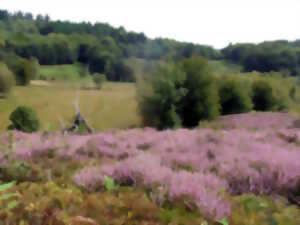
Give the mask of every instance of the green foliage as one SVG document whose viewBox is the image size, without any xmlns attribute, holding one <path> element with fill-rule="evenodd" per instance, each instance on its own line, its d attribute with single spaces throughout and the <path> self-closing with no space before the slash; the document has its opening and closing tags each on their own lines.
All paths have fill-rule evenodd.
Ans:
<svg viewBox="0 0 300 225">
<path fill-rule="evenodd" d="M 38 63 L 36 59 L 31 59 L 29 60 L 21 58 L 13 54 L 9 54 L 4 57 L 4 60 L 8 67 L 15 75 L 16 80 L 17 84 L 22 85 L 28 85 L 30 82 L 30 80 L 36 77 L 38 73 L 39 67 Z"/>
<path fill-rule="evenodd" d="M 0 204 L 3 209 L 4 209 L 6 213 L 10 213 L 10 211 L 16 208 L 19 204 L 19 202 L 15 199 L 20 196 L 16 193 L 12 193 L 8 192 L 7 194 L 7 191 L 15 186 L 15 182 L 10 182 L 8 183 L 0 184 Z M 4 192 L 6 193 L 3 193 Z"/>
<path fill-rule="evenodd" d="M 10 163 L 1 167 L 1 174 L 0 179 L 6 182 L 7 182 L 11 180 L 14 180 L 18 182 L 35 181 L 41 180 L 41 178 L 39 172 L 35 167 L 34 169 L 30 163 L 25 162 L 10 160 Z"/>
<path fill-rule="evenodd" d="M 268 196 L 256 196 L 252 194 L 242 194 L 244 195 L 233 197 L 233 211 L 231 217 L 230 224 L 241 224 L 258 225 L 256 224 L 265 225 L 273 224 L 282 225 L 288 225 L 286 224 L 295 225 L 300 222 L 299 213 L 299 208 L 292 205 L 286 204 L 286 200 L 282 198 L 279 198 L 275 200 Z"/>
<path fill-rule="evenodd" d="M 253 98 L 254 108 L 255 110 L 264 111 L 272 110 L 275 104 L 275 100 L 273 94 L 273 89 L 271 85 L 271 84 L 266 81 L 260 80 L 253 82 Z"/>
<path fill-rule="evenodd" d="M 295 101 L 296 99 L 297 94 L 297 90 L 295 86 L 294 86 L 290 89 L 289 94 L 290 98 Z"/>
<path fill-rule="evenodd" d="M 109 79 L 112 80 L 117 81 L 130 82 L 135 82 L 136 79 L 134 73 L 133 69 L 127 65 L 122 62 L 118 61 L 114 66 L 114 74 L 112 78 Z"/>
<path fill-rule="evenodd" d="M 106 76 L 103 74 L 97 74 L 97 73 L 93 75 L 93 80 L 96 85 L 97 89 L 101 90 L 100 89 L 104 86 L 103 85 L 106 81 Z"/>
<path fill-rule="evenodd" d="M 274 71 L 287 73 L 285 74 L 290 75 L 295 75 L 299 74 L 299 60 L 300 54 L 299 41 L 292 42 L 284 41 L 278 41 L 268 42 L 264 42 L 260 44 L 256 45 L 252 44 L 244 44 L 230 45 L 222 50 L 223 55 L 225 59 L 230 60 L 236 63 L 240 63 L 244 68 L 244 70 L 248 72 L 250 71 L 269 72 Z"/>
<path fill-rule="evenodd" d="M 19 106 L 11 113 L 10 118 L 11 123 L 12 123 L 9 128 L 19 130 L 25 132 L 34 132 L 39 130 L 40 128 L 40 124 L 39 119 L 34 109 L 24 106 Z"/>
<path fill-rule="evenodd" d="M 143 87 L 144 83 L 140 83 L 139 90 L 138 88 L 139 97 L 138 95 L 139 108 L 144 121 L 144 124 L 157 127 L 161 129 L 170 128 L 176 128 L 181 126 L 181 119 L 177 110 L 179 109 L 179 105 L 183 98 L 187 92 L 183 85 L 186 78 L 185 73 L 177 66 L 173 64 L 169 64 L 167 65 L 161 65 L 158 69 L 152 80 L 150 82 L 151 86 L 146 88 Z"/>
<path fill-rule="evenodd" d="M 114 181 L 113 178 L 106 176 L 104 176 L 105 182 L 105 187 L 107 191 L 112 191 L 116 189 L 116 186 Z"/>
<path fill-rule="evenodd" d="M 0 62 L 0 93 L 4 93 L 5 94 L 9 92 L 15 83 L 15 81 L 14 74 L 8 69 L 6 65 Z"/>
<path fill-rule="evenodd" d="M 200 120 L 208 120 L 213 119 L 219 115 L 219 98 L 215 80 L 210 71 L 207 61 L 201 58 L 194 57 L 183 61 L 180 65 L 175 65 L 171 64 L 167 65 L 161 65 L 153 79 L 150 83 L 150 87 L 142 87 L 142 81 L 138 90 L 139 98 L 139 107 L 143 118 L 146 125 L 154 126 L 160 129 L 169 128 L 176 128 L 182 125 L 186 127 L 192 127 L 197 126 Z"/>
<path fill-rule="evenodd" d="M 252 90 L 253 94 L 252 99 L 254 105 L 254 109 L 257 110 L 262 111 L 281 110 L 285 109 L 289 107 L 290 98 L 288 90 L 288 87 L 282 86 L 281 83 L 282 81 L 278 80 L 266 79 L 259 79 L 255 81 L 254 81 L 252 85 Z"/>
<path fill-rule="evenodd" d="M 223 218 L 223 219 L 216 221 L 219 223 L 223 225 L 229 225 L 229 223 L 226 218 Z"/>
<path fill-rule="evenodd" d="M 219 102 L 218 89 L 217 91 L 216 83 L 211 70 L 206 60 L 202 58 L 198 57 L 192 57 L 192 58 L 183 60 L 181 64 L 181 68 L 186 74 L 186 79 L 184 84 L 184 88 L 188 91 L 187 95 L 182 99 L 181 106 L 181 116 L 183 123 L 184 127 L 192 127 L 197 126 L 200 120 L 210 120 L 216 118 L 219 114 L 220 107 Z"/>
<path fill-rule="evenodd" d="M 252 107 L 253 107 L 251 97 L 251 87 L 247 86 L 247 81 L 244 81 L 240 78 L 236 76 L 232 77 L 226 77 L 225 79 L 221 79 L 219 89 L 219 93 L 221 106 L 222 110 L 222 114 L 229 114 L 242 113 L 251 111 Z"/>
<path fill-rule="evenodd" d="M 26 85 L 30 84 L 30 81 L 36 79 L 38 77 L 39 73 L 39 63 L 37 59 L 32 58 L 32 59 L 25 61 L 24 70 L 24 85 Z"/>
</svg>

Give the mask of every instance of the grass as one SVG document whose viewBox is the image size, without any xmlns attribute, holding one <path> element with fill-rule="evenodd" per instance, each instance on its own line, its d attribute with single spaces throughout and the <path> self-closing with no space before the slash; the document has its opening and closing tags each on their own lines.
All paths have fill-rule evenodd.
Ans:
<svg viewBox="0 0 300 225">
<path fill-rule="evenodd" d="M 33 107 L 37 112 L 41 121 L 41 128 L 45 130 L 62 129 L 62 122 L 66 125 L 71 121 L 75 113 L 74 101 L 78 96 L 80 110 L 90 126 L 97 130 L 119 129 L 123 129 L 131 127 L 139 126 L 141 121 L 137 111 L 136 93 L 134 84 L 126 83 L 113 83 L 107 82 L 101 90 L 96 90 L 89 81 L 73 82 L 64 82 L 49 82 L 48 85 L 44 83 L 23 87 L 18 86 L 14 88 L 9 96 L 5 99 L 0 99 L 0 130 L 4 131 L 9 124 L 9 115 L 17 106 L 22 105 Z"/>
<path fill-rule="evenodd" d="M 45 80 L 77 80 L 86 76 L 88 74 L 84 72 L 84 68 L 79 64 L 71 64 L 69 65 L 61 65 L 41 66 L 40 69 L 40 77 L 38 78 Z"/>
</svg>

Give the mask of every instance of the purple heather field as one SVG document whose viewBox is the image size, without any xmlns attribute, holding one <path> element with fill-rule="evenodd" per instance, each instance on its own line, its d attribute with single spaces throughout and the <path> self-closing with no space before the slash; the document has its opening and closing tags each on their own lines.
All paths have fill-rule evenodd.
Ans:
<svg viewBox="0 0 300 225">
<path fill-rule="evenodd" d="M 50 151 L 56 150 L 60 160 L 77 160 L 83 163 L 84 167 L 73 175 L 73 183 L 89 191 L 95 191 L 102 187 L 105 182 L 104 176 L 112 177 L 119 185 L 131 185 L 152 190 L 151 197 L 158 205 L 166 201 L 174 202 L 183 201 L 187 207 L 197 207 L 209 217 L 220 218 L 231 215 L 231 205 L 226 196 L 247 193 L 253 193 L 257 195 L 266 194 L 272 196 L 281 195 L 295 202 L 300 201 L 293 194 L 300 180 L 300 130 L 297 126 L 297 118 L 284 113 L 251 113 L 247 114 L 221 117 L 218 122 L 220 128 L 200 128 L 191 130 L 185 129 L 158 131 L 148 128 L 106 132 L 88 135 L 43 134 L 39 133 L 27 134 L 16 132 L 14 135 L 13 158 L 31 161 Z M 1 145 L 8 145 L 8 133 L 1 137 Z M 1 163 L 5 163 L 5 159 L 2 157 Z"/>
</svg>

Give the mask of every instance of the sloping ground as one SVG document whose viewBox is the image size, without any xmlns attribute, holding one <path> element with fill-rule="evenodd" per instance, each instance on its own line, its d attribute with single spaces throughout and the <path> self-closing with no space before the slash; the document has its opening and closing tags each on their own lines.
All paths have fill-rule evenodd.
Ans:
<svg viewBox="0 0 300 225">
<path fill-rule="evenodd" d="M 287 113 L 273 112 L 254 112 L 252 113 L 241 114 L 222 116 L 216 121 L 224 128 L 237 128 L 258 129 L 269 129 L 292 128 L 300 128 L 300 117 L 298 116 Z"/>
<path fill-rule="evenodd" d="M 258 118 L 272 118 L 271 125 L 278 125 L 277 129 L 267 127 L 266 123 L 260 123 L 262 129 L 256 124 L 255 129 L 205 129 L 166 131 L 159 132 L 153 129 L 136 129 L 95 134 L 86 136 L 53 134 L 33 134 L 13 133 L 3 135 L 0 139 L 3 154 L 0 174 L 3 181 L 16 180 L 20 182 L 15 188 L 20 194 L 18 199 L 21 203 L 6 220 L 15 222 L 22 218 L 29 224 L 41 224 L 33 221 L 40 221 L 43 225 L 55 220 L 52 224 L 203 224 L 217 224 L 216 220 L 223 218 L 230 224 L 236 225 L 245 224 L 259 224 L 300 225 L 300 129 L 289 127 L 290 123 L 282 124 L 285 119 L 291 119 L 285 114 L 257 114 Z M 250 115 L 239 115 L 239 118 L 250 118 L 244 125 L 251 124 L 258 119 Z M 110 178 L 114 179 L 115 185 Z"/>
</svg>

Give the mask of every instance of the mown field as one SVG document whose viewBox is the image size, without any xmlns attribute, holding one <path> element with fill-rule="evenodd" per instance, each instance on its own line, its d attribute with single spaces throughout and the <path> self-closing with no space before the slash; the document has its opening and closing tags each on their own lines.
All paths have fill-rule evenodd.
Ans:
<svg viewBox="0 0 300 225">
<path fill-rule="evenodd" d="M 18 105 L 24 105 L 33 107 L 37 112 L 40 118 L 42 130 L 57 130 L 62 129 L 63 125 L 67 126 L 72 120 L 75 114 L 74 102 L 78 99 L 80 110 L 86 119 L 90 126 L 97 130 L 104 130 L 118 128 L 126 128 L 140 126 L 140 118 L 137 112 L 136 94 L 134 84 L 126 83 L 106 83 L 102 90 L 95 89 L 92 82 L 88 80 L 82 80 L 80 81 L 57 81 L 53 82 L 35 81 L 29 86 L 15 86 L 8 97 L 4 99 L 0 99 L 0 130 L 4 132 L 9 124 L 9 115 Z"/>
</svg>

